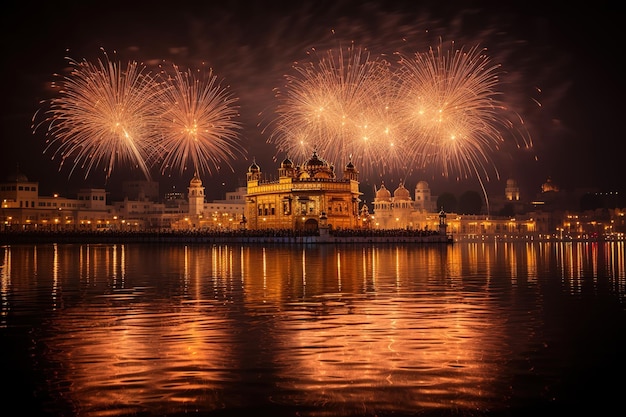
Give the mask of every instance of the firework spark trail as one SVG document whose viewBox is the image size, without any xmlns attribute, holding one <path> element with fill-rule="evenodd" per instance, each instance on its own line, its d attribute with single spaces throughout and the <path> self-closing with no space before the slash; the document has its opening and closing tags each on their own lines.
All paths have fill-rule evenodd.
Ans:
<svg viewBox="0 0 626 417">
<path fill-rule="evenodd" d="M 288 76 L 284 96 L 277 95 L 280 101 L 277 111 L 276 127 L 268 141 L 276 144 L 281 152 L 309 155 L 313 147 L 331 161 L 344 163 L 349 157 L 365 172 L 383 174 L 403 171 L 404 176 L 414 168 L 437 167 L 445 177 L 455 175 L 459 179 L 474 176 L 488 180 L 492 169 L 499 176 L 491 157 L 504 141 L 503 131 L 512 131 L 513 122 L 505 116 L 506 108 L 499 99 L 501 94 L 497 91 L 499 65 L 492 64 L 484 51 L 476 47 L 466 50 L 445 50 L 441 45 L 435 50 L 431 48 L 427 53 L 415 53 L 411 59 L 399 55 L 396 69 L 383 59 L 371 59 L 369 53 L 353 46 L 347 50 L 329 51 L 327 55 L 295 66 L 296 74 Z"/>
<path fill-rule="evenodd" d="M 436 51 L 431 48 L 428 53 L 416 53 L 412 59 L 400 59 L 400 77 L 403 81 L 400 87 L 399 98 L 399 116 L 405 120 L 410 137 L 414 138 L 412 154 L 416 157 L 419 165 L 425 166 L 432 164 L 442 170 L 442 175 L 448 176 L 456 172 L 458 176 L 466 178 L 475 173 L 475 168 L 480 168 L 483 174 L 488 175 L 487 165 L 492 165 L 488 154 L 497 149 L 499 144 L 503 139 L 498 120 L 498 108 L 497 93 L 494 89 L 497 84 L 497 65 L 490 65 L 487 57 L 476 46 L 469 51 L 457 50 L 442 51 L 441 45 Z"/>
<path fill-rule="evenodd" d="M 353 47 L 336 55 L 330 50 L 326 57 L 295 67 L 296 75 L 287 76 L 286 94 L 278 108 L 277 127 L 271 138 L 281 150 L 310 152 L 311 144 L 330 161 L 345 161 L 349 156 L 366 172 L 409 174 L 414 169 L 432 168 L 445 177 L 455 176 L 457 180 L 476 176 L 484 189 L 484 181 L 488 181 L 492 172 L 499 178 L 498 169 L 492 158 L 509 137 L 522 138 L 526 147 L 530 146 L 530 139 L 523 132 L 523 120 L 508 110 L 498 89 L 500 65 L 492 63 L 484 50 L 476 46 L 467 50 L 454 48 L 454 42 L 446 49 L 441 42 L 438 48 L 416 53 L 408 59 L 399 53 L 395 68 L 384 59 L 370 59 L 369 54 Z"/>
<path fill-rule="evenodd" d="M 368 51 L 352 46 L 346 49 L 328 50 L 326 55 L 320 57 L 313 51 L 312 60 L 294 65 L 295 74 L 285 76 L 286 82 L 284 95 L 279 91 L 277 95 L 279 102 L 277 109 L 278 116 L 268 142 L 276 144 L 280 151 L 305 157 L 315 150 L 334 163 L 346 164 L 350 159 L 364 168 L 381 163 L 384 155 L 380 148 L 389 144 L 389 127 L 384 124 L 381 115 L 384 111 L 384 88 L 389 86 L 392 81 L 388 63 L 381 59 L 371 59 Z"/>
<path fill-rule="evenodd" d="M 416 53 L 412 59 L 400 58 L 399 76 L 402 81 L 399 94 L 399 117 L 406 121 L 409 137 L 414 139 L 411 153 L 422 167 L 430 166 L 439 169 L 444 177 L 456 174 L 458 179 L 465 178 L 475 175 L 479 181 L 487 199 L 483 181 L 489 181 L 491 169 L 499 177 L 498 169 L 491 157 L 505 142 L 505 133 L 512 133 L 514 124 L 509 118 L 506 107 L 501 99 L 501 93 L 497 92 L 499 65 L 492 64 L 488 56 L 476 46 L 468 50 L 455 49 L 453 44 L 446 50 L 441 43 L 435 51 L 432 47 L 427 53 Z"/>
<path fill-rule="evenodd" d="M 212 70 L 202 74 L 199 70 L 195 73 L 191 70 L 181 71 L 178 66 L 172 65 L 171 71 L 163 71 L 162 75 L 165 79 L 164 84 L 168 86 L 164 88 L 161 116 L 159 126 L 162 137 L 153 159 L 161 162 L 161 172 L 178 168 L 181 174 L 187 169 L 190 162 L 195 175 L 201 172 L 212 173 L 212 166 L 218 171 L 222 162 L 229 163 L 237 153 L 244 155 L 245 151 L 238 139 L 239 122 L 234 119 L 239 116 L 236 98 L 224 87 L 219 83 Z"/>
<path fill-rule="evenodd" d="M 402 173 L 404 177 L 411 172 L 413 162 L 410 157 L 403 120 L 397 117 L 397 105 L 398 79 L 395 74 L 391 73 L 383 81 L 377 91 L 378 95 L 374 98 L 374 105 L 366 109 L 370 131 L 375 133 L 367 139 L 373 139 L 367 148 L 357 148 L 357 150 L 365 150 L 361 163 L 369 167 L 364 171 L 369 174 L 376 173 L 381 177 L 387 174 L 393 174 Z"/>
<path fill-rule="evenodd" d="M 41 123 L 35 124 L 38 114 L 33 118 L 34 131 L 45 125 L 49 126 L 46 132 L 47 143 L 44 153 L 54 149 L 53 158 L 61 157 L 59 170 L 67 163 L 71 163 L 70 177 L 78 166 L 84 170 L 85 179 L 97 167 L 103 165 L 107 180 L 117 165 L 128 164 L 139 168 L 148 180 L 150 175 L 146 161 L 150 149 L 154 146 L 156 138 L 156 109 L 153 103 L 157 102 L 161 91 L 154 77 L 141 65 L 131 60 L 124 70 L 120 62 L 112 62 L 104 51 L 104 58 L 99 59 L 96 64 L 67 58 L 72 68 L 71 73 L 61 79 L 58 96 L 48 101 L 49 109 L 43 112 L 44 119 Z"/>
</svg>

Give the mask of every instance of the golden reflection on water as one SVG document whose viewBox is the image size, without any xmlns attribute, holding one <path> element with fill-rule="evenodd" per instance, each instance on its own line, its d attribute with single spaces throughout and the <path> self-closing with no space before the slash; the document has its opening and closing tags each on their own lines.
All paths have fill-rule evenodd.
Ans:
<svg viewBox="0 0 626 417">
<path fill-rule="evenodd" d="M 50 313 L 38 333 L 45 348 L 49 390 L 59 393 L 81 415 L 118 415 L 148 411 L 153 414 L 219 409 L 253 401 L 252 389 L 264 391 L 265 401 L 290 405 L 361 408 L 365 412 L 388 410 L 407 412 L 437 408 L 475 410 L 506 405 L 511 370 L 504 365 L 541 344 L 529 322 L 540 321 L 540 316 L 527 317 L 533 306 L 514 310 L 518 290 L 537 288 L 540 279 L 556 279 L 565 291 L 579 295 L 586 280 L 608 279 L 620 298 L 625 294 L 624 242 L 528 243 L 493 242 L 458 244 L 451 246 L 267 246 L 51 245 L 2 247 L 0 271 L 3 326 L 8 326 L 6 316 L 14 307 L 11 295 L 36 289 L 37 307 L 46 303 Z"/>
<path fill-rule="evenodd" d="M 7 315 L 10 309 L 9 297 L 11 288 L 11 273 L 12 267 L 11 262 L 12 258 L 11 254 L 10 247 L 6 247 L 2 252 L 2 262 L 0 262 L 0 328 L 7 328 Z"/>
</svg>

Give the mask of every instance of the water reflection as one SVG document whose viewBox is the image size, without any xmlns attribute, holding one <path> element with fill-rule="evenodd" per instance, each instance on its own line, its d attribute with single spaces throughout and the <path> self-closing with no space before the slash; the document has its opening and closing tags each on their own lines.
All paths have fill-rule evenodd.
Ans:
<svg viewBox="0 0 626 417">
<path fill-rule="evenodd" d="M 534 401 L 559 401 L 560 376 L 568 365 L 551 348 L 564 331 L 559 318 L 545 316 L 555 303 L 554 291 L 570 296 L 604 293 L 623 303 L 626 279 L 623 242 L 592 243 L 484 242 L 442 246 L 274 246 L 63 245 L 3 246 L 0 269 L 3 327 L 18 326 L 12 317 L 27 310 L 32 319 L 36 371 L 44 376 L 36 389 L 48 397 L 47 409 L 62 416 L 68 409 L 79 415 L 110 416 L 143 413 L 154 415 L 230 410 L 235 414 L 244 409 L 288 410 L 303 415 L 335 415 L 426 412 L 441 409 L 475 413 L 488 410 L 504 410 Z"/>
</svg>

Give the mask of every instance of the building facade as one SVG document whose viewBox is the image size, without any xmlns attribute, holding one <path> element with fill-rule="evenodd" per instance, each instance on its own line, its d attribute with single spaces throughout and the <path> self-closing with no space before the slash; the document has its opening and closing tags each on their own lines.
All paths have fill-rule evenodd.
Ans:
<svg viewBox="0 0 626 417">
<path fill-rule="evenodd" d="M 1 220 L 3 229 L 28 230 L 44 229 L 51 230 L 90 230 L 105 229 L 115 222 L 116 218 L 110 206 L 106 204 L 106 190 L 97 188 L 82 189 L 78 192 L 76 198 L 68 198 L 57 195 L 49 196 L 39 196 L 39 183 L 28 179 L 24 174 L 18 172 L 9 176 L 4 182 L 0 183 Z"/>
<path fill-rule="evenodd" d="M 372 227 L 382 229 L 393 229 L 434 230 L 430 227 L 438 227 L 438 213 L 436 205 L 436 197 L 432 196 L 428 183 L 424 181 L 419 181 L 415 188 L 415 199 L 412 198 L 408 189 L 401 182 L 392 194 L 390 190 L 386 188 L 384 183 L 376 190 L 374 202 L 374 211 L 371 223 Z"/>
<path fill-rule="evenodd" d="M 245 195 L 246 191 L 246 187 L 239 187 L 234 191 L 226 193 L 225 199 L 206 202 L 205 188 L 197 173 L 190 181 L 187 194 L 187 199 L 185 203 L 187 208 L 184 216 L 179 217 L 178 221 L 172 223 L 171 228 L 175 230 L 201 230 L 210 231 L 233 230 L 244 228 Z"/>
<path fill-rule="evenodd" d="M 246 227 L 251 230 L 286 229 L 300 231 L 314 231 L 320 227 L 320 218 L 324 218 L 330 229 L 352 229 L 361 227 L 360 220 L 360 197 L 358 171 L 350 161 L 345 167 L 341 178 L 337 177 L 333 166 L 314 152 L 309 159 L 296 166 L 288 157 L 279 166 L 277 180 L 263 180 L 261 168 L 254 161 L 247 171 L 247 192 L 245 202 L 245 217 Z"/>
<path fill-rule="evenodd" d="M 358 173 L 352 163 L 345 165 L 342 178 L 336 178 L 334 167 L 315 154 L 297 167 L 287 157 L 278 168 L 278 180 L 263 180 L 260 167 L 254 162 L 247 171 L 247 186 L 226 193 L 224 200 L 205 201 L 205 187 L 197 175 L 192 178 L 185 193 L 166 193 L 163 201 L 153 201 L 155 191 L 150 183 L 146 193 L 142 184 L 133 184 L 132 190 L 142 190 L 119 201 L 108 202 L 109 192 L 100 188 L 80 189 L 74 198 L 39 195 L 39 183 L 17 172 L 0 183 L 0 231 L 174 231 L 215 232 L 244 229 L 257 230 L 281 229 L 286 230 L 315 231 L 327 224 L 332 229 L 392 229 L 437 230 L 441 219 L 427 182 L 420 181 L 415 188 L 414 199 L 403 183 L 392 192 L 383 184 L 376 191 L 372 210 L 360 200 Z M 599 209 L 581 212 L 563 209 L 559 190 L 544 187 L 532 204 L 531 210 L 509 215 L 471 215 L 446 212 L 447 232 L 457 240 L 495 238 L 546 239 L 587 239 L 602 236 L 608 239 L 624 239 L 626 232 L 626 209 Z M 513 181 L 508 181 L 502 197 L 503 204 L 522 200 Z"/>
<path fill-rule="evenodd" d="M 436 206 L 438 197 L 433 196 L 427 182 L 419 181 L 415 188 L 415 200 L 411 196 L 409 191 L 402 182 L 392 193 L 385 187 L 384 183 L 376 190 L 374 202 L 374 212 L 371 218 L 372 227 L 383 229 L 436 230 L 440 221 Z M 447 232 L 457 238 L 473 238 L 477 236 L 527 236 L 534 235 L 538 232 L 537 221 L 533 214 L 512 216 L 476 215 L 461 215 L 454 213 L 446 213 Z M 508 181 L 505 191 L 506 200 L 519 200 L 519 192 L 514 181 Z"/>
</svg>

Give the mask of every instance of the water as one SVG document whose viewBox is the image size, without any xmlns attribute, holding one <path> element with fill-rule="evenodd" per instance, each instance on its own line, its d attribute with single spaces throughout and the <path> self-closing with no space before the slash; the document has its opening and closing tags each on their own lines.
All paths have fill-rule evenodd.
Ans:
<svg viewBox="0 0 626 417">
<path fill-rule="evenodd" d="M 0 331 L 2 347 L 3 408 L 19 415 L 66 416 L 180 416 L 185 415 L 354 416 L 521 416 L 541 412 L 599 412 L 621 406 L 626 356 L 626 274 L 624 242 L 458 243 L 453 245 L 235 246 L 134 244 L 16 245 L 0 247 L 1 299 Z"/>
</svg>

